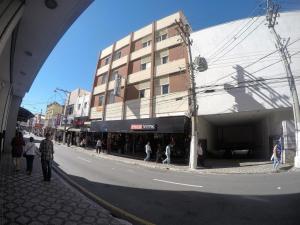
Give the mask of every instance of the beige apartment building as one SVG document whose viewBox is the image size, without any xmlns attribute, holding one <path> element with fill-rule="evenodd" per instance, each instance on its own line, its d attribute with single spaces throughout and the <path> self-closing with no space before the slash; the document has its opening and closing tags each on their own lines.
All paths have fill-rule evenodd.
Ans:
<svg viewBox="0 0 300 225">
<path fill-rule="evenodd" d="M 130 34 L 109 46 L 101 51 L 96 70 L 94 81 L 92 94 L 90 115 L 91 123 L 91 130 L 97 132 L 101 132 L 107 135 L 108 149 L 110 148 L 110 142 L 117 143 L 132 142 L 130 143 L 143 142 L 150 140 L 156 143 L 161 139 L 165 142 L 175 139 L 176 134 L 180 140 L 185 131 L 185 127 L 187 120 L 186 116 L 189 110 L 189 73 L 187 69 L 188 59 L 188 52 L 179 34 L 175 21 L 186 20 L 182 12 L 181 11 L 156 21 Z M 115 136 L 122 141 L 115 140 L 114 136 Z M 135 145 L 130 147 L 135 149 Z"/>
<path fill-rule="evenodd" d="M 56 102 L 50 103 L 52 104 L 47 105 L 45 117 L 45 122 L 44 126 L 47 128 L 56 128 L 60 123 L 61 118 L 63 111 L 63 106 Z"/>
</svg>

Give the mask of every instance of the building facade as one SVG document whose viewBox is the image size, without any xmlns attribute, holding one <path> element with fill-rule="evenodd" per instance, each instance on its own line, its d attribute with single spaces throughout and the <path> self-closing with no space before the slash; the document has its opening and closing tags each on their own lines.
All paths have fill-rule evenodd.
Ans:
<svg viewBox="0 0 300 225">
<path fill-rule="evenodd" d="M 112 138 L 108 137 L 107 141 L 116 143 L 116 149 L 122 143 L 130 142 L 139 143 L 142 147 L 147 139 L 158 138 L 146 134 L 156 133 L 156 136 L 161 134 L 184 133 L 184 126 L 186 122 L 186 116 L 189 111 L 189 77 L 187 68 L 188 58 L 187 51 L 176 28 L 175 21 L 186 20 L 184 16 L 180 11 L 167 17 L 152 23 L 132 33 L 108 47 L 102 50 L 97 65 L 92 94 L 90 115 L 91 123 L 91 129 L 96 132 L 104 133 L 109 136 L 115 134 L 116 138 Z M 107 147 L 113 149 L 107 142 Z M 137 148 L 135 144 L 132 149 Z"/>
<path fill-rule="evenodd" d="M 50 103 L 52 104 L 47 105 L 45 116 L 45 121 L 44 126 L 46 130 L 47 131 L 52 132 L 60 125 L 62 118 L 63 110 L 63 106 L 56 102 Z"/>
<path fill-rule="evenodd" d="M 59 131 L 56 134 L 56 138 L 60 140 L 66 127 L 67 135 L 67 140 L 70 144 L 79 145 L 76 141 L 76 137 L 82 139 L 83 134 L 81 133 L 87 131 L 87 127 L 85 126 L 85 122 L 89 120 L 89 111 L 91 98 L 91 94 L 89 91 L 79 88 L 77 88 L 69 93 L 66 99 L 64 110 L 64 117 L 65 119 L 61 120 L 61 124 L 58 128 Z M 65 117 L 66 114 L 66 118 Z"/>
<path fill-rule="evenodd" d="M 250 154 L 254 157 L 269 159 L 275 140 L 281 138 L 285 148 L 284 158 L 285 162 L 292 162 L 295 155 L 295 141 L 293 120 L 292 101 L 289 87 L 289 83 L 280 54 L 276 49 L 274 37 L 266 25 L 265 16 L 244 19 L 212 27 L 192 33 L 191 37 L 194 43 L 192 47 L 192 55 L 196 57 L 200 54 L 206 57 L 209 69 L 204 72 L 196 72 L 197 99 L 199 108 L 199 137 L 205 141 L 208 152 L 218 154 L 223 151 L 232 150 L 250 150 Z M 277 20 L 279 24 L 274 27 L 282 38 L 291 38 L 287 44 L 287 48 L 290 56 L 292 72 L 295 78 L 298 94 L 300 89 L 299 79 L 300 63 L 299 51 L 300 47 L 300 26 L 298 22 L 300 18 L 300 11 L 282 13 Z"/>
</svg>

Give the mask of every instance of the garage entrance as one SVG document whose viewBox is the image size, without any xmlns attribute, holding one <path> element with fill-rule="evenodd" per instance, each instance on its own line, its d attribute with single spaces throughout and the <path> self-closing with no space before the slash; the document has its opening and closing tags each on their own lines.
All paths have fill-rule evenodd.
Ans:
<svg viewBox="0 0 300 225">
<path fill-rule="evenodd" d="M 209 157 L 218 158 L 265 159 L 269 158 L 269 121 L 268 117 L 271 113 L 263 112 L 244 112 L 242 113 L 234 113 L 218 115 L 207 115 L 199 118 L 199 131 L 200 137 L 206 144 L 206 152 Z"/>
</svg>

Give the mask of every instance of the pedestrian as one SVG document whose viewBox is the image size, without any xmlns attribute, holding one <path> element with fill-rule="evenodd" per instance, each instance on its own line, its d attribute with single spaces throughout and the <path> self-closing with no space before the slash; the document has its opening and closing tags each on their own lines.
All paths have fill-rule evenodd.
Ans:
<svg viewBox="0 0 300 225">
<path fill-rule="evenodd" d="M 80 138 L 78 134 L 76 137 L 76 145 L 79 146 L 80 146 Z"/>
<path fill-rule="evenodd" d="M 20 158 L 22 157 L 23 149 L 25 144 L 22 133 L 18 131 L 15 136 L 12 140 L 11 142 L 12 150 L 12 155 L 14 167 L 17 172 L 20 170 Z"/>
<path fill-rule="evenodd" d="M 71 134 L 69 134 L 71 133 L 67 134 L 67 146 L 69 147 L 71 143 Z"/>
<path fill-rule="evenodd" d="M 102 149 L 102 142 L 100 138 L 98 138 L 96 144 L 96 153 L 100 154 L 100 153 Z"/>
<path fill-rule="evenodd" d="M 34 142 L 34 138 L 32 137 L 30 137 L 29 140 L 30 141 L 26 143 L 24 150 L 25 155 L 26 159 L 26 171 L 28 175 L 31 175 L 32 171 L 34 158 L 36 153 L 38 150 Z"/>
<path fill-rule="evenodd" d="M 42 140 L 40 144 L 39 150 L 41 153 L 41 161 L 43 173 L 44 181 L 50 181 L 51 179 L 51 172 L 53 157 L 54 152 L 53 145 L 53 144 L 51 140 L 51 135 L 48 133 L 46 133 L 46 139 Z"/>
<path fill-rule="evenodd" d="M 86 138 L 84 137 L 81 142 L 80 145 L 81 147 L 85 148 L 86 146 Z"/>
<path fill-rule="evenodd" d="M 157 164 L 160 160 L 162 155 L 161 146 L 158 142 L 156 154 L 156 162 Z"/>
<path fill-rule="evenodd" d="M 281 145 L 280 140 L 278 140 L 275 145 L 273 149 L 273 154 L 271 158 L 271 161 L 273 158 L 273 168 L 277 173 L 278 171 L 278 169 L 281 159 L 282 146 Z"/>
<path fill-rule="evenodd" d="M 170 164 L 171 159 L 170 158 L 171 152 L 171 148 L 172 146 L 170 142 L 166 147 L 165 156 L 166 154 L 166 159 L 162 161 L 164 162 L 161 163 L 166 164 L 164 163 Z"/>
<path fill-rule="evenodd" d="M 145 146 L 146 158 L 145 157 L 144 161 L 149 161 L 150 160 L 151 152 L 152 152 L 149 140 Z"/>
<path fill-rule="evenodd" d="M 203 168 L 205 166 L 204 161 L 204 153 L 201 145 L 201 141 L 199 140 L 198 139 L 197 147 L 197 151 L 198 159 L 197 157 L 198 165 L 200 164 Z"/>
</svg>

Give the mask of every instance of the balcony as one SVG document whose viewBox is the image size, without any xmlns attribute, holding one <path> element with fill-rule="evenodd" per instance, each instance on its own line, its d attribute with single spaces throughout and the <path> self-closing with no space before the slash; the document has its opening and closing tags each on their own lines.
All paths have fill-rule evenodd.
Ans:
<svg viewBox="0 0 300 225">
<path fill-rule="evenodd" d="M 160 51 L 161 50 L 172 46 L 177 45 L 182 43 L 182 39 L 181 39 L 180 35 L 176 35 L 178 36 L 174 36 L 166 39 L 162 41 L 156 43 L 156 51 Z"/>
<path fill-rule="evenodd" d="M 128 56 L 128 55 L 121 58 L 114 61 L 113 61 L 112 65 L 112 69 L 116 68 L 122 65 L 127 63 Z"/>
<path fill-rule="evenodd" d="M 132 53 L 131 52 L 131 56 L 130 60 L 132 61 L 136 59 L 150 54 L 151 52 L 151 46 L 151 45 L 144 48 L 142 48 Z"/>
<path fill-rule="evenodd" d="M 93 95 L 95 95 L 105 92 L 106 84 L 102 84 L 102 85 L 97 86 L 94 88 Z"/>
<path fill-rule="evenodd" d="M 121 102 L 117 102 L 119 103 L 107 104 L 106 107 L 106 116 L 105 120 L 121 120 L 122 118 L 122 107 L 123 103 Z"/>
<path fill-rule="evenodd" d="M 91 110 L 90 119 L 103 119 L 103 107 L 101 106 L 97 106 L 99 107 L 91 107 Z"/>
<path fill-rule="evenodd" d="M 148 69 L 137 72 L 129 75 L 128 78 L 128 84 L 136 83 L 139 82 L 150 79 L 151 75 L 151 68 L 148 68 Z"/>
<path fill-rule="evenodd" d="M 104 73 L 108 71 L 109 67 L 109 64 L 106 65 L 101 67 L 97 70 L 97 76 L 99 76 L 99 75 Z"/>
<path fill-rule="evenodd" d="M 163 64 L 156 67 L 156 77 L 164 76 L 164 75 L 173 73 L 182 71 L 186 69 L 186 63 L 184 58 L 182 59 L 181 59 L 169 62 L 170 63 Z"/>
</svg>

